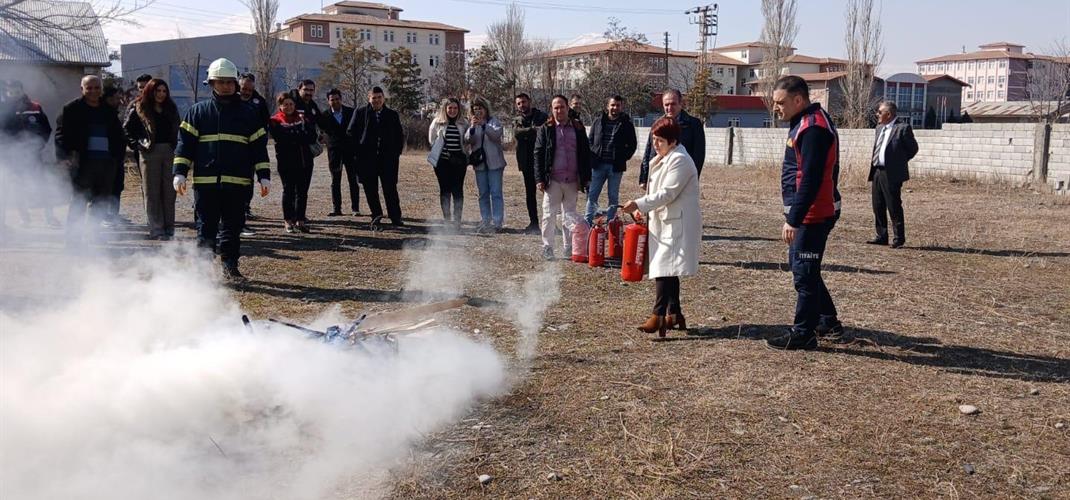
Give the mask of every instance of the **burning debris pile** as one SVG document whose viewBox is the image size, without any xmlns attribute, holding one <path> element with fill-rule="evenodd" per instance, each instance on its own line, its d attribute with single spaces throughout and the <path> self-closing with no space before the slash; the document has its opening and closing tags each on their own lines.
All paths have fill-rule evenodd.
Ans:
<svg viewBox="0 0 1070 500">
<path fill-rule="evenodd" d="M 345 325 L 332 325 L 321 331 L 269 317 L 268 322 L 281 325 L 305 334 L 309 339 L 313 339 L 347 348 L 352 348 L 367 354 L 382 354 L 386 349 L 397 355 L 398 349 L 398 336 L 403 335 L 415 336 L 432 334 L 435 323 L 434 314 L 448 310 L 460 308 L 468 303 L 468 298 L 459 298 L 371 316 L 362 313 L 355 321 Z M 253 322 L 244 314 L 241 321 L 251 331 L 255 330 Z"/>
</svg>

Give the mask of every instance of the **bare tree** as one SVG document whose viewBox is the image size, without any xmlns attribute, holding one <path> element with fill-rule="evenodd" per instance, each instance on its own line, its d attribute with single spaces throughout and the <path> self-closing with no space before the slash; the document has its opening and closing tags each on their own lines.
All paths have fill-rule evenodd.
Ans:
<svg viewBox="0 0 1070 500">
<path fill-rule="evenodd" d="M 510 87 L 511 93 L 515 94 L 519 77 L 524 71 L 523 67 L 528 63 L 536 47 L 532 42 L 525 37 L 525 11 L 514 2 L 508 7 L 505 19 L 491 24 L 488 28 L 488 37 L 487 42 L 496 53 L 498 59 L 504 69 L 506 78 L 510 81 Z"/>
<path fill-rule="evenodd" d="M 1035 57 L 1027 74 L 1027 83 L 1026 88 L 1029 100 L 1034 112 L 1041 123 L 1050 124 L 1058 123 L 1061 117 L 1065 112 L 1064 108 L 1070 101 L 1070 45 L 1065 38 L 1053 43 L 1048 51 L 1049 55 Z"/>
<path fill-rule="evenodd" d="M 874 76 L 883 60 L 884 52 L 880 14 L 874 11 L 875 4 L 874 0 L 848 0 L 845 16 L 845 48 L 847 57 L 846 74 L 841 83 L 842 89 L 841 126 L 848 128 L 868 128 L 878 100 L 874 95 Z"/>
<path fill-rule="evenodd" d="M 629 112 L 638 115 L 645 114 L 649 107 L 650 96 L 654 87 L 664 76 L 661 62 L 655 63 L 649 50 L 645 34 L 630 29 L 622 25 L 619 19 L 610 17 L 604 36 L 611 44 L 608 50 L 598 54 L 592 54 L 586 62 L 578 87 L 574 89 L 587 98 L 588 104 L 584 111 L 590 116 L 583 116 L 584 121 L 589 123 L 600 110 L 600 106 L 610 96 L 618 94 L 624 97 Z"/>
<path fill-rule="evenodd" d="M 274 82 L 274 73 L 279 66 L 278 35 L 276 31 L 275 24 L 279 7 L 279 0 L 242 0 L 244 5 L 248 8 L 253 19 L 254 36 L 255 42 L 253 49 L 253 71 L 257 76 L 256 80 L 262 95 L 271 96 L 275 95 Z"/>
<path fill-rule="evenodd" d="M 468 89 L 468 85 L 466 65 L 467 54 L 457 48 L 451 50 L 448 46 L 445 57 L 437 71 L 428 78 L 428 90 L 430 98 L 435 101 L 445 97 L 462 97 Z"/>
<path fill-rule="evenodd" d="M 325 81 L 333 83 L 351 103 L 359 103 L 366 91 L 371 87 L 374 76 L 380 69 L 377 63 L 383 56 L 381 52 L 370 46 L 364 46 L 363 41 L 359 38 L 356 30 L 350 29 L 343 29 L 341 39 L 331 59 L 322 63 L 323 73 L 321 78 Z"/>
<path fill-rule="evenodd" d="M 764 21 L 760 41 L 762 45 L 763 55 L 759 65 L 759 82 L 756 90 L 760 91 L 769 111 L 772 122 L 775 126 L 776 122 L 775 115 L 772 109 L 772 88 L 792 51 L 792 46 L 798 31 L 798 26 L 796 22 L 797 6 L 797 0 L 762 0 L 761 9 Z"/>
<path fill-rule="evenodd" d="M 51 43 L 71 44 L 78 43 L 84 44 L 93 42 L 92 37 L 98 27 L 111 22 L 138 24 L 129 18 L 134 13 L 151 5 L 151 0 L 129 6 L 118 1 L 112 2 L 89 0 L 81 3 L 62 6 L 47 0 L 0 0 L 0 33 L 10 40 L 20 43 L 25 40 L 39 40 L 43 37 Z"/>
<path fill-rule="evenodd" d="M 199 70 L 201 65 L 200 54 L 195 52 L 192 46 L 186 39 L 183 32 L 180 28 L 176 28 L 176 37 L 177 41 L 175 50 L 176 54 L 180 57 L 179 64 L 181 71 L 181 78 L 186 87 L 192 92 L 192 102 L 196 103 L 198 99 L 201 79 L 207 75 L 201 75 Z"/>
</svg>

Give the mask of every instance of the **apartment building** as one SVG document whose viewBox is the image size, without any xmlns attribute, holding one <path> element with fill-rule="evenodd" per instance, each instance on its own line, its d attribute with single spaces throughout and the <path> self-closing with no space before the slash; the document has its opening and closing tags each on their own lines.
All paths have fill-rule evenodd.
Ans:
<svg viewBox="0 0 1070 500">
<path fill-rule="evenodd" d="M 426 78 L 435 73 L 445 60 L 447 54 L 463 54 L 465 49 L 464 35 L 468 30 L 443 23 L 402 19 L 400 15 L 403 9 L 385 4 L 355 1 L 344 1 L 325 6 L 321 13 L 302 14 L 287 20 L 281 28 L 280 34 L 283 39 L 301 43 L 336 48 L 343 35 L 343 30 L 354 30 L 366 44 L 385 54 L 398 47 L 404 47 L 410 50 L 414 61 L 420 65 L 422 76 Z"/>
<path fill-rule="evenodd" d="M 997 42 L 979 46 L 979 51 L 941 56 L 917 61 L 917 72 L 923 75 L 933 75 L 946 74 L 969 84 L 970 88 L 963 93 L 961 104 L 977 102 L 1002 102 L 1029 100 L 1027 89 L 1029 71 L 1036 65 L 1069 63 L 1049 56 L 1030 53 L 1024 51 L 1025 46 L 1008 42 Z"/>
<path fill-rule="evenodd" d="M 714 53 L 737 61 L 736 73 L 737 77 L 735 85 L 742 95 L 751 95 L 755 83 L 763 77 L 761 64 L 768 56 L 771 46 L 761 42 L 753 41 L 728 45 L 712 49 Z M 796 47 L 784 47 L 785 51 L 789 54 L 785 61 L 785 65 L 778 70 L 778 75 L 805 75 L 844 72 L 847 64 L 846 60 L 828 57 L 822 58 L 814 57 L 796 53 Z"/>
</svg>

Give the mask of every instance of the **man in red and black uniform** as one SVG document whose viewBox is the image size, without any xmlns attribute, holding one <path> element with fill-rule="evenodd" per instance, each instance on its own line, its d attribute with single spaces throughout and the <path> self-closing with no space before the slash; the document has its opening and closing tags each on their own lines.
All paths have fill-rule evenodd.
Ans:
<svg viewBox="0 0 1070 500">
<path fill-rule="evenodd" d="M 28 208 L 33 205 L 43 206 L 45 219 L 49 226 L 58 227 L 60 224 L 53 214 L 52 202 L 41 189 L 44 185 L 45 173 L 42 169 L 40 154 L 50 138 L 52 130 L 49 120 L 39 103 L 30 99 L 24 92 L 22 82 L 12 81 L 8 83 L 0 121 L 0 130 L 3 134 L 1 141 L 20 141 L 25 147 L 7 149 L 7 156 L 10 161 L 14 155 L 13 166 L 17 172 L 19 180 L 11 183 L 11 198 L 15 199 L 22 223 L 30 224 Z M 0 225 L 5 220 L 0 216 Z"/>
<path fill-rule="evenodd" d="M 782 170 L 782 192 L 785 220 L 782 230 L 782 239 L 789 247 L 789 260 L 798 297 L 793 327 L 786 334 L 767 340 L 769 347 L 781 349 L 812 349 L 817 347 L 817 336 L 837 337 L 842 334 L 843 328 L 837 317 L 835 306 L 821 275 L 821 264 L 828 236 L 840 215 L 840 196 L 837 186 L 839 172 L 838 135 L 830 117 L 818 103 L 810 103 L 808 87 L 804 80 L 794 75 L 779 78 L 774 87 L 773 106 L 780 118 L 790 123 Z"/>
</svg>

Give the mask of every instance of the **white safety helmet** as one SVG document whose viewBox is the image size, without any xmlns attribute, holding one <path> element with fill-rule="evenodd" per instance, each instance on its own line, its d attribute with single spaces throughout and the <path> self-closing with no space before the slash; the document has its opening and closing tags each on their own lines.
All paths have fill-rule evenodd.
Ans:
<svg viewBox="0 0 1070 500">
<path fill-rule="evenodd" d="M 238 76 L 238 72 L 237 68 L 232 62 L 225 58 L 219 58 L 212 62 L 208 69 L 205 83 L 209 83 L 213 80 L 226 79 L 230 79 L 237 80 Z"/>
</svg>

